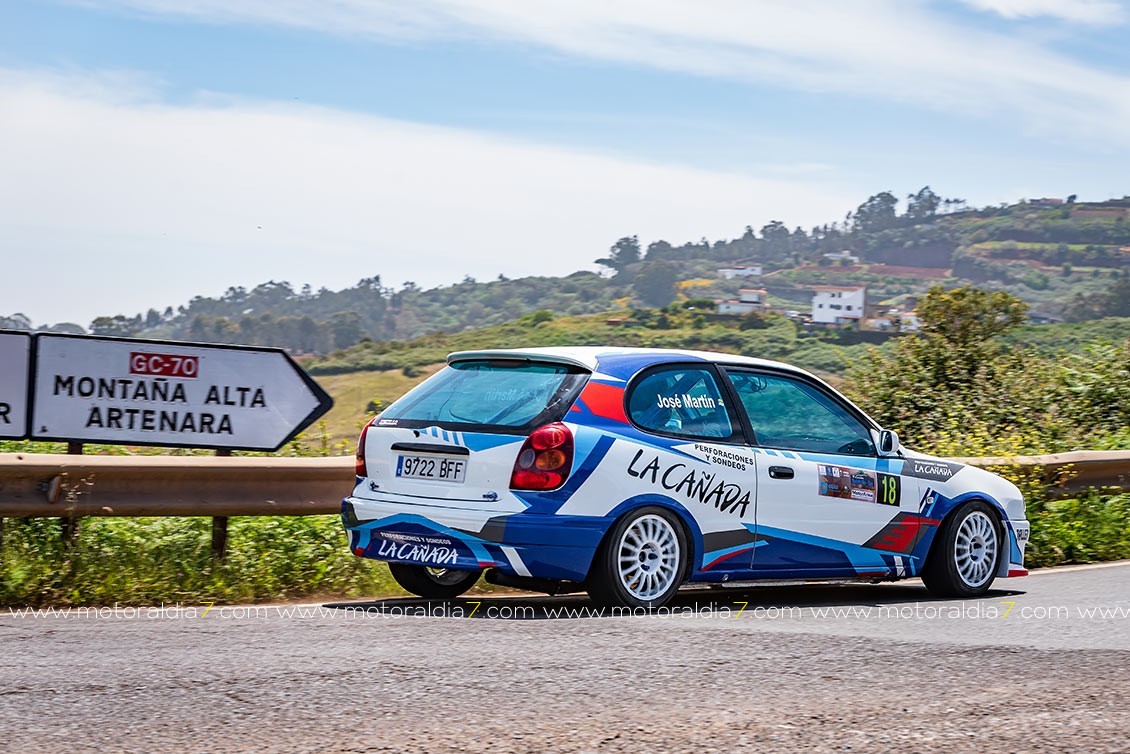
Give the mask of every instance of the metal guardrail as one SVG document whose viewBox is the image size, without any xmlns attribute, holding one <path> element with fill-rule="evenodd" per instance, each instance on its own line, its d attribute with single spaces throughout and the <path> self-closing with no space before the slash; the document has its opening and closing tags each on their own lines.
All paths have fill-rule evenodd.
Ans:
<svg viewBox="0 0 1130 754">
<path fill-rule="evenodd" d="M 299 458 L 184 456 L 107 456 L 0 453 L 0 517 L 173 516 L 196 516 L 309 515 L 338 513 L 341 499 L 352 490 L 354 457 Z M 1069 497 L 1091 487 L 1130 490 L 1130 451 L 1078 451 L 1069 453 L 1011 458 L 953 458 L 980 467 L 1017 467 L 1038 469 L 1053 498 Z"/>
<path fill-rule="evenodd" d="M 0 517 L 193 516 L 309 515 L 338 513 L 342 498 L 352 490 L 354 457 L 301 458 L 184 456 L 107 456 L 0 453 Z"/>
<path fill-rule="evenodd" d="M 1052 499 L 1070 498 L 1091 489 L 1130 491 L 1130 451 L 1073 451 L 1062 453 L 1035 456 L 954 458 L 953 460 L 983 468 L 1019 468 L 1036 472 L 1046 485 L 1048 497 Z"/>
</svg>

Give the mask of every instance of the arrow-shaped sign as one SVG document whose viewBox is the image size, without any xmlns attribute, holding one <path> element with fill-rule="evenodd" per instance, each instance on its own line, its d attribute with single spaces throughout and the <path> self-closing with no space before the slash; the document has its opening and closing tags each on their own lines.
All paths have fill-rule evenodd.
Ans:
<svg viewBox="0 0 1130 754">
<path fill-rule="evenodd" d="M 281 349 L 194 344 L 135 339 L 37 334 L 30 437 L 43 440 L 273 451 L 282 446 L 332 407 L 332 399 Z"/>
<path fill-rule="evenodd" d="M 26 436 L 30 360 L 32 339 L 28 333 L 20 332 L 0 332 L 0 439 L 20 439 Z"/>
</svg>

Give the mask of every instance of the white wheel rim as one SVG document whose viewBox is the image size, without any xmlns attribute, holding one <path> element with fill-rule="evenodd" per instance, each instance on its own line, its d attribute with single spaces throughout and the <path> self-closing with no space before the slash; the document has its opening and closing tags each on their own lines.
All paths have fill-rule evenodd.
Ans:
<svg viewBox="0 0 1130 754">
<path fill-rule="evenodd" d="M 981 587 L 991 579 L 997 558 L 998 540 L 997 531 L 990 517 L 982 511 L 974 511 L 965 517 L 959 526 L 955 540 L 954 550 L 955 562 L 959 575 L 964 583 L 971 588 Z"/>
<path fill-rule="evenodd" d="M 650 514 L 641 517 L 632 522 L 621 536 L 617 550 L 618 572 L 621 583 L 631 596 L 643 601 L 653 600 L 665 594 L 677 582 L 681 550 L 677 535 L 671 523 L 661 516 Z"/>
</svg>

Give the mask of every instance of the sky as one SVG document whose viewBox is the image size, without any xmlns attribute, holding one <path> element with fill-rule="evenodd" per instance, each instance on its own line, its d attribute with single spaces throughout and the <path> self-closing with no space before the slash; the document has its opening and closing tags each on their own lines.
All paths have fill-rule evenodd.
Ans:
<svg viewBox="0 0 1130 754">
<path fill-rule="evenodd" d="M 338 289 L 378 274 L 387 287 L 451 285 L 469 275 L 481 280 L 590 269 L 622 235 L 678 243 L 734 238 L 776 219 L 803 228 L 840 220 L 869 196 L 888 189 L 902 198 L 923 186 L 979 206 L 1047 196 L 1099 200 L 1130 195 L 1130 0 L 187 0 L 9 0 L 0 7 L 0 315 L 23 313 L 38 325 L 141 312 L 272 280 Z"/>
</svg>

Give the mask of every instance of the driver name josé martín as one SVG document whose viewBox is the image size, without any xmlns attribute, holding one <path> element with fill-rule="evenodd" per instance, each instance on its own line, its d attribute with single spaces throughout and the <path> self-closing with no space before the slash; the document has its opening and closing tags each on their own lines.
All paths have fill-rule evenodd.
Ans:
<svg viewBox="0 0 1130 754">
<path fill-rule="evenodd" d="M 664 467 L 657 456 L 652 456 L 651 460 L 641 463 L 646 451 L 639 449 L 627 467 L 627 474 L 706 505 L 711 505 L 722 512 L 729 512 L 743 518 L 751 502 L 749 491 L 744 490 L 740 485 L 716 479 L 716 473 L 690 469 L 686 464 L 679 462 Z"/>
</svg>

